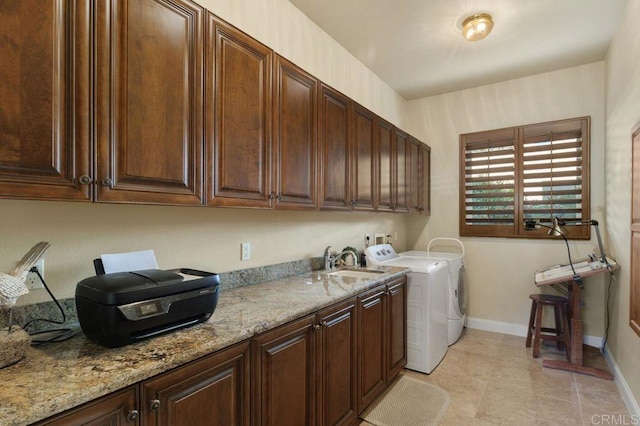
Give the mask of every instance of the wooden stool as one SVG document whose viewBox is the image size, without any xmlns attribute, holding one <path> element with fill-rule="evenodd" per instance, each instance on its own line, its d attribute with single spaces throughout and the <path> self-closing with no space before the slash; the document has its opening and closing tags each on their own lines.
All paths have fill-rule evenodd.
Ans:
<svg viewBox="0 0 640 426">
<path fill-rule="evenodd" d="M 545 340 L 556 341 L 558 349 L 566 349 L 568 359 L 570 356 L 570 339 L 568 317 L 567 311 L 568 307 L 568 301 L 566 297 L 544 294 L 531 294 L 532 303 L 526 343 L 526 347 L 531 347 L 533 335 L 533 357 L 538 359 L 539 355 L 540 340 Z M 543 307 L 550 306 L 554 308 L 555 324 L 555 328 L 542 327 Z M 542 334 L 544 333 L 554 333 L 552 334 Z"/>
</svg>

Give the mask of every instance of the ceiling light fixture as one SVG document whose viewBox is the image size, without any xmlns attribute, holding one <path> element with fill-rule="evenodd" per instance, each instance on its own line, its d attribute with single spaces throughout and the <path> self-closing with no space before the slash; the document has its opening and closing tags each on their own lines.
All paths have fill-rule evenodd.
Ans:
<svg viewBox="0 0 640 426">
<path fill-rule="evenodd" d="M 491 15 L 484 13 L 475 14 L 465 19 L 462 25 L 462 36 L 469 41 L 477 41 L 486 37 L 491 31 L 494 24 Z"/>
</svg>

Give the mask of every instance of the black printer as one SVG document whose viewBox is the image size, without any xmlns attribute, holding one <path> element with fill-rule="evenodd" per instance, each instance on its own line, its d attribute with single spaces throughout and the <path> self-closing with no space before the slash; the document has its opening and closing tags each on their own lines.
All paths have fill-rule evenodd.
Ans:
<svg viewBox="0 0 640 426">
<path fill-rule="evenodd" d="M 220 281 L 217 274 L 190 269 L 164 270 L 150 269 L 130 272 L 119 272 L 94 276 L 80 281 L 76 287 L 75 299 L 78 317 L 83 332 L 90 340 L 107 347 L 118 347 L 163 333 L 205 321 L 211 317 L 217 305 Z"/>
</svg>

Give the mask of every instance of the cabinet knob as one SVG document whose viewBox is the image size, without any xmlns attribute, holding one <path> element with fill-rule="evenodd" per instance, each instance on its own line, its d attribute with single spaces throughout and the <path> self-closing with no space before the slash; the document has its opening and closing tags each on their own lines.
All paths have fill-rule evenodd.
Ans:
<svg viewBox="0 0 640 426">
<path fill-rule="evenodd" d="M 274 199 L 275 197 L 275 193 L 273 192 L 271 192 L 268 196 L 269 199 Z"/>
<path fill-rule="evenodd" d="M 313 326 L 314 331 L 320 331 L 321 327 L 320 324 L 317 324 Z"/>
<path fill-rule="evenodd" d="M 127 414 L 126 419 L 128 423 L 135 423 L 139 416 L 139 412 L 138 411 L 134 409 L 135 410 L 130 410 Z"/>
<path fill-rule="evenodd" d="M 89 176 L 85 175 L 82 175 L 79 179 L 80 184 L 87 185 L 91 183 L 92 181 L 92 180 Z"/>
<path fill-rule="evenodd" d="M 160 401 L 157 399 L 153 399 L 155 400 L 150 401 L 149 407 L 150 411 L 154 412 L 157 411 L 160 406 Z"/>
<path fill-rule="evenodd" d="M 113 184 L 113 182 L 111 178 L 104 178 L 101 182 L 102 185 L 107 187 L 111 188 Z"/>
<path fill-rule="evenodd" d="M 280 193 L 278 194 L 277 195 L 277 200 L 280 201 L 282 200 L 282 194 Z"/>
</svg>

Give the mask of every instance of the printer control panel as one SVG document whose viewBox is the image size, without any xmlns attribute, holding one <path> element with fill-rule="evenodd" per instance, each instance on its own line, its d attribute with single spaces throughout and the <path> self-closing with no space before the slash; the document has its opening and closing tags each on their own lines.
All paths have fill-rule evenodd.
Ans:
<svg viewBox="0 0 640 426">
<path fill-rule="evenodd" d="M 123 315 L 128 319 L 132 321 L 136 321 L 165 314 L 169 312 L 172 303 L 177 301 L 184 300 L 201 296 L 204 294 L 209 294 L 214 293 L 215 290 L 211 288 L 200 289 L 189 292 L 153 299 L 118 306 L 118 308 Z"/>
</svg>

